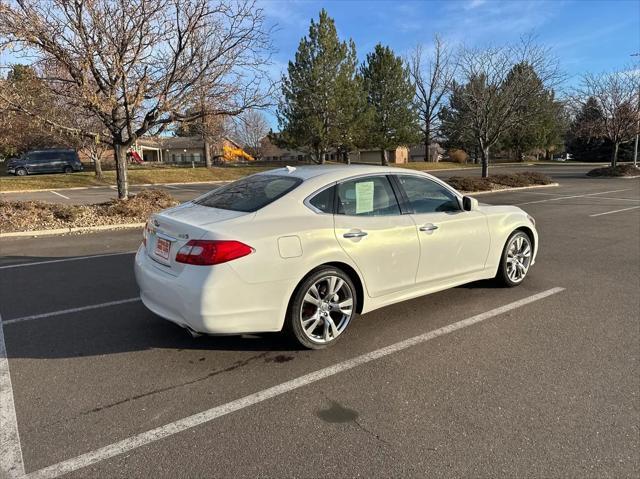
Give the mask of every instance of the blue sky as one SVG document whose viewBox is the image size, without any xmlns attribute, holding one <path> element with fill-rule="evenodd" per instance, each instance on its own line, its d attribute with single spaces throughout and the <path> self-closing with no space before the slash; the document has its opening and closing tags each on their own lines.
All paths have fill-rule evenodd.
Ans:
<svg viewBox="0 0 640 479">
<path fill-rule="evenodd" d="M 276 52 L 273 57 L 272 76 L 277 79 L 294 55 L 301 37 L 307 35 L 310 20 L 317 17 L 322 7 L 335 19 L 340 38 L 351 38 L 355 41 L 359 58 L 363 58 L 378 42 L 388 45 L 398 54 L 404 56 L 419 42 L 429 48 L 434 34 L 439 33 L 449 44 L 479 46 L 514 42 L 523 34 L 536 34 L 539 43 L 549 46 L 560 61 L 567 78 L 565 87 L 577 84 L 582 73 L 607 71 L 629 66 L 633 59 L 631 53 L 640 52 L 640 0 L 511 0 L 507 1 L 487 0 L 424 0 L 404 1 L 328 0 L 322 1 L 300 0 L 257 0 L 259 6 L 263 8 L 269 25 L 274 26 L 273 41 Z M 11 55 L 0 55 L 0 63 L 11 62 Z M 276 126 L 273 116 L 269 115 L 272 126 Z"/>
<path fill-rule="evenodd" d="M 322 7 L 335 19 L 340 37 L 354 39 L 360 60 L 379 42 L 390 46 L 396 53 L 405 56 L 419 42 L 428 47 L 435 33 L 439 33 L 447 42 L 454 45 L 465 44 L 475 46 L 496 45 L 517 41 L 521 35 L 535 34 L 538 42 L 551 48 L 560 61 L 563 71 L 567 74 L 566 87 L 577 83 L 582 73 L 607 71 L 629 66 L 633 60 L 631 53 L 640 52 L 640 0 L 514 0 L 508 1 L 472 0 L 360 1 L 302 1 L 258 0 L 271 25 L 278 24 L 273 37 L 275 49 L 273 71 L 274 75 L 286 68 L 287 62 L 292 59 L 301 37 L 307 34 L 310 20 L 317 17 Z"/>
</svg>

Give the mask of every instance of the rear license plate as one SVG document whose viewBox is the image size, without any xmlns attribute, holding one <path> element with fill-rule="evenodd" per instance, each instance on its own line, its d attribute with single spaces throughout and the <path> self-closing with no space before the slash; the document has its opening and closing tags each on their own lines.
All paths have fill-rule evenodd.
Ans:
<svg viewBox="0 0 640 479">
<path fill-rule="evenodd" d="M 165 239 L 161 238 L 157 238 L 155 250 L 155 254 L 159 257 L 165 260 L 169 260 L 169 255 L 171 246 L 171 242 Z"/>
</svg>

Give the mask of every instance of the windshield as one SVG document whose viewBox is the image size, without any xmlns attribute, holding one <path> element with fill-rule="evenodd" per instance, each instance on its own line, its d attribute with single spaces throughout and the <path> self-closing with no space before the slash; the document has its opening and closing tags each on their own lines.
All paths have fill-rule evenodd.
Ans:
<svg viewBox="0 0 640 479">
<path fill-rule="evenodd" d="M 237 181 L 213 191 L 193 203 L 209 207 L 244 212 L 254 212 L 276 200 L 292 190 L 302 182 L 300 178 L 288 176 L 274 175 L 255 175 Z"/>
</svg>

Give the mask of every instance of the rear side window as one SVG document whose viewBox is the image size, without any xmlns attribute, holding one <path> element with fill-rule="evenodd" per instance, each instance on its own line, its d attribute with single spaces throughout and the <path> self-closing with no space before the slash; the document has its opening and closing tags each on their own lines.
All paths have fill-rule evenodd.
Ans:
<svg viewBox="0 0 640 479">
<path fill-rule="evenodd" d="M 28 154 L 27 159 L 29 162 L 36 163 L 40 163 L 48 161 L 46 157 L 46 153 L 42 152 L 38 152 L 36 153 L 32 153 Z"/>
<path fill-rule="evenodd" d="M 388 179 L 386 176 L 372 176 L 359 178 L 338 184 L 337 189 L 337 214 L 352 216 L 376 216 L 399 215 L 401 214 L 398 202 Z"/>
<path fill-rule="evenodd" d="M 335 186 L 331 186 L 318 193 L 310 199 L 308 203 L 312 206 L 317 210 L 324 213 L 333 213 L 334 209 L 334 202 Z"/>
<path fill-rule="evenodd" d="M 300 184 L 302 180 L 296 177 L 275 175 L 256 175 L 235 182 L 220 188 L 195 201 L 196 204 L 215 208 L 245 212 L 254 212 L 288 193 Z"/>
</svg>

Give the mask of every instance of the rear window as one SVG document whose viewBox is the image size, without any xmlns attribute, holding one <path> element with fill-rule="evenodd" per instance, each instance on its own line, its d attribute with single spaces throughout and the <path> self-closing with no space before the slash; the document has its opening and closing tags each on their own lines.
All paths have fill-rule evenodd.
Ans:
<svg viewBox="0 0 640 479">
<path fill-rule="evenodd" d="M 239 180 L 216 190 L 193 202 L 200 205 L 216 208 L 244 212 L 253 212 L 269 204 L 292 190 L 302 182 L 300 178 L 288 176 L 268 175 L 258 175 Z"/>
</svg>

